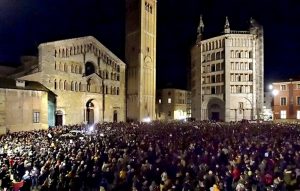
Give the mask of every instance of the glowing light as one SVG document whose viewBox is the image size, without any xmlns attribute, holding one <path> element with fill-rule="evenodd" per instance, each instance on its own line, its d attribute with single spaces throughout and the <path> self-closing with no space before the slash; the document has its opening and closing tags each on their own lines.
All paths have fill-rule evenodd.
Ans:
<svg viewBox="0 0 300 191">
<path fill-rule="evenodd" d="M 142 121 L 147 123 L 151 122 L 151 121 L 150 117 L 145 117 Z"/>
<path fill-rule="evenodd" d="M 269 90 L 273 90 L 273 85 L 271 83 L 269 86 Z"/>
<path fill-rule="evenodd" d="M 274 96 L 278 95 L 279 91 L 275 89 L 272 91 L 272 95 Z"/>
<path fill-rule="evenodd" d="M 92 124 L 89 128 L 89 130 L 91 133 L 94 129 L 94 126 Z"/>
</svg>

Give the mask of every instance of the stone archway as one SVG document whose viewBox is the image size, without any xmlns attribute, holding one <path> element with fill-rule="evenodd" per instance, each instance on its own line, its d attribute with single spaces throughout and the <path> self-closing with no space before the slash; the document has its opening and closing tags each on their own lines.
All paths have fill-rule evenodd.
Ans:
<svg viewBox="0 0 300 191">
<path fill-rule="evenodd" d="M 113 113 L 113 122 L 118 122 L 118 114 L 117 110 L 114 110 Z"/>
<path fill-rule="evenodd" d="M 93 124 L 95 120 L 94 117 L 94 103 L 92 101 L 94 100 L 93 99 L 89 100 L 86 104 L 86 118 L 87 124 Z"/>
<path fill-rule="evenodd" d="M 55 113 L 55 126 L 62 126 L 63 124 L 63 112 L 61 110 L 57 110 Z"/>
<path fill-rule="evenodd" d="M 220 121 L 225 121 L 225 102 L 218 98 L 212 98 L 208 101 L 207 108 L 207 112 L 208 118 L 209 120 Z"/>
</svg>

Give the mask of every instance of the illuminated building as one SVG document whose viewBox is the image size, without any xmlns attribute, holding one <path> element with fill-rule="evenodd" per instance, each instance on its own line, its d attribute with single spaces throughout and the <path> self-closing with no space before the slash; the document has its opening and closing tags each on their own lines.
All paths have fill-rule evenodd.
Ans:
<svg viewBox="0 0 300 191">
<path fill-rule="evenodd" d="M 276 82 L 272 83 L 273 105 L 273 119 L 277 121 L 289 121 L 300 120 L 300 81 L 295 81 L 291 79 L 290 81 Z"/>
<path fill-rule="evenodd" d="M 156 0 L 126 0 L 126 38 L 125 53 L 127 68 L 127 116 L 128 120 L 141 121 L 146 118 L 155 119 L 155 106 L 156 84 L 156 19 L 157 13 Z"/>
<path fill-rule="evenodd" d="M 183 90 L 179 89 L 167 88 L 168 89 L 164 89 L 158 90 L 157 97 L 157 109 L 156 113 L 158 121 L 159 120 L 184 120 L 191 117 L 191 108 L 190 91 Z"/>
<path fill-rule="evenodd" d="M 106 121 L 110 122 L 115 121 L 126 121 L 125 104 L 125 64 L 117 57 L 92 36 L 83 37 L 44 43 L 39 45 L 39 53 L 38 62 L 28 62 L 16 73 L 10 77 L 19 79 L 39 82 L 57 95 L 55 115 L 55 125 L 64 125 L 85 123 L 90 124 Z"/>
<path fill-rule="evenodd" d="M 204 28 L 204 23 L 200 17 L 197 40 L 191 51 L 191 74 L 192 108 L 192 117 L 198 120 L 236 121 L 244 119 L 252 120 L 258 119 L 263 107 L 264 80 L 264 56 L 263 29 L 252 18 L 249 31 L 239 31 L 231 30 L 227 16 L 225 22 L 223 35 L 205 39 L 203 34 Z"/>
</svg>

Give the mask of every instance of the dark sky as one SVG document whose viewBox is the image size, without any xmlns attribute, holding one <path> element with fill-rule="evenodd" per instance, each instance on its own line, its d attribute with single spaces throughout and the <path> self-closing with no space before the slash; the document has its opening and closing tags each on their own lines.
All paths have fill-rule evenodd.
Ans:
<svg viewBox="0 0 300 191">
<path fill-rule="evenodd" d="M 170 86 L 180 88 L 186 88 L 186 66 L 190 64 L 190 49 L 195 41 L 199 15 L 202 14 L 205 25 L 205 32 L 206 36 L 218 35 L 222 32 L 225 20 L 225 15 L 229 17 L 231 29 L 236 30 L 247 30 L 251 16 L 264 26 L 265 38 L 265 79 L 266 83 L 296 76 L 300 76 L 300 29 L 300 0 L 294 0 L 205 0 L 158 0 L 157 37 L 157 84 L 158 88 Z M 95 37 L 120 58 L 124 61 L 125 13 L 125 0 L 0 0 L 0 63 L 13 66 L 17 66 L 21 55 L 37 55 L 37 46 L 41 43 L 51 41 L 90 35 Z"/>
</svg>

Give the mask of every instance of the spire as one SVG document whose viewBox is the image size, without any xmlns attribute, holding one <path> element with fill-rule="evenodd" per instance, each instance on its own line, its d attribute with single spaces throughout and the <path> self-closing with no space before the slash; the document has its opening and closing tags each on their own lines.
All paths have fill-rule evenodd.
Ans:
<svg viewBox="0 0 300 191">
<path fill-rule="evenodd" d="M 196 44 L 199 45 L 201 41 L 203 32 L 204 30 L 204 24 L 202 19 L 202 15 L 200 15 L 199 26 L 198 24 L 197 33 L 197 37 Z"/>
<path fill-rule="evenodd" d="M 230 26 L 229 21 L 227 15 L 226 18 L 224 28 L 224 33 L 230 33 Z"/>
<path fill-rule="evenodd" d="M 197 31 L 198 35 L 196 36 L 200 37 L 202 34 L 204 30 L 204 24 L 202 19 L 202 15 L 200 15 L 199 25 L 198 26 Z"/>
<path fill-rule="evenodd" d="M 258 24 L 257 24 L 256 20 L 251 17 L 250 20 L 250 28 L 255 27 L 257 27 Z"/>
<path fill-rule="evenodd" d="M 250 25 L 249 29 L 251 34 L 255 34 L 259 31 L 262 31 L 263 29 L 261 25 L 254 19 L 251 17 L 250 20 Z"/>
</svg>

